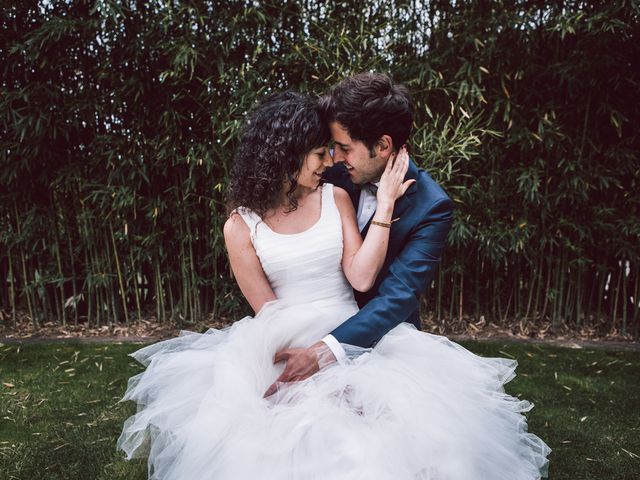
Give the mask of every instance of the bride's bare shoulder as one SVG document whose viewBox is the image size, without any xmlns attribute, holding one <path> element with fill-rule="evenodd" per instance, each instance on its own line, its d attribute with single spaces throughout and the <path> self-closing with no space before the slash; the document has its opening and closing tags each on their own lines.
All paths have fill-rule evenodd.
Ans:
<svg viewBox="0 0 640 480">
<path fill-rule="evenodd" d="M 333 189 L 335 202 L 337 206 L 341 213 L 346 213 L 354 209 L 352 202 L 347 191 L 340 187 L 334 185 Z"/>
<path fill-rule="evenodd" d="M 232 212 L 228 219 L 225 222 L 223 229 L 223 234 L 227 245 L 243 241 L 250 241 L 250 232 L 247 224 L 238 212 Z"/>
</svg>

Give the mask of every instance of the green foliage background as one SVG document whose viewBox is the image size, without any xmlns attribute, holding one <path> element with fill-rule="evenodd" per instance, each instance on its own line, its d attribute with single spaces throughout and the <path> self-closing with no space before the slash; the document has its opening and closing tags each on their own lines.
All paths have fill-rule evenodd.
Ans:
<svg viewBox="0 0 640 480">
<path fill-rule="evenodd" d="M 268 2 L 234 0 L 190 2 L 128 1 L 23 1 L 3 5 L 0 21 L 0 307 L 9 323 L 25 308 L 35 324 L 50 319 L 98 324 L 141 317 L 150 309 L 160 321 L 236 317 L 247 308 L 230 277 L 222 239 L 225 185 L 239 127 L 248 108 L 270 90 L 294 89 L 319 95 L 346 75 L 368 70 L 384 71 L 410 87 L 418 110 L 410 149 L 414 159 L 440 182 L 456 203 L 456 215 L 440 274 L 425 296 L 425 309 L 452 323 L 467 315 L 532 324 L 540 322 L 638 335 L 640 215 L 639 173 L 640 75 L 640 8 L 637 1 L 406 1 Z"/>
</svg>

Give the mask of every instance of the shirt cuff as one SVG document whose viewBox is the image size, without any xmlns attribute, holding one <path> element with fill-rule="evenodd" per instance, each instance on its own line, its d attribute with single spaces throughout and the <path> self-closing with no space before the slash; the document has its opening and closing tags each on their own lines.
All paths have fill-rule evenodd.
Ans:
<svg viewBox="0 0 640 480">
<path fill-rule="evenodd" d="M 329 335 L 325 336 L 322 340 L 328 347 L 336 358 L 337 362 L 344 365 L 347 359 L 346 352 L 337 340 L 333 335 L 329 334 Z"/>
</svg>

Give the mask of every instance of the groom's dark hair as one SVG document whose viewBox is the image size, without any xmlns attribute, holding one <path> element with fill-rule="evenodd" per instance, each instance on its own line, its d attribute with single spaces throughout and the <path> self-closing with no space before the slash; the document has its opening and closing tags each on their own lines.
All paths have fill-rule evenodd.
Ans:
<svg viewBox="0 0 640 480">
<path fill-rule="evenodd" d="M 361 141 L 372 151 L 376 142 L 385 134 L 391 137 L 395 149 L 399 149 L 406 141 L 410 134 L 413 121 L 413 106 L 408 90 L 404 85 L 394 83 L 390 77 L 384 74 L 366 72 L 346 78 L 333 87 L 330 92 L 320 99 L 319 106 L 324 118 L 327 123 L 336 121 L 346 128 L 350 136 L 355 140 Z"/>
</svg>

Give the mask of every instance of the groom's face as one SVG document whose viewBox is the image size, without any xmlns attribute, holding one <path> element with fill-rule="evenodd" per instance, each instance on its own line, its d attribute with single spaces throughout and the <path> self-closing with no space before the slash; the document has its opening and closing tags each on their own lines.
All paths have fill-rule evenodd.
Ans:
<svg viewBox="0 0 640 480">
<path fill-rule="evenodd" d="M 386 159 L 381 157 L 377 148 L 371 150 L 362 142 L 351 138 L 346 128 L 339 123 L 335 121 L 330 123 L 332 138 L 335 144 L 333 156 L 333 161 L 344 163 L 350 176 L 352 182 L 356 184 L 364 184 L 378 181 L 383 173 L 386 163 Z"/>
</svg>

